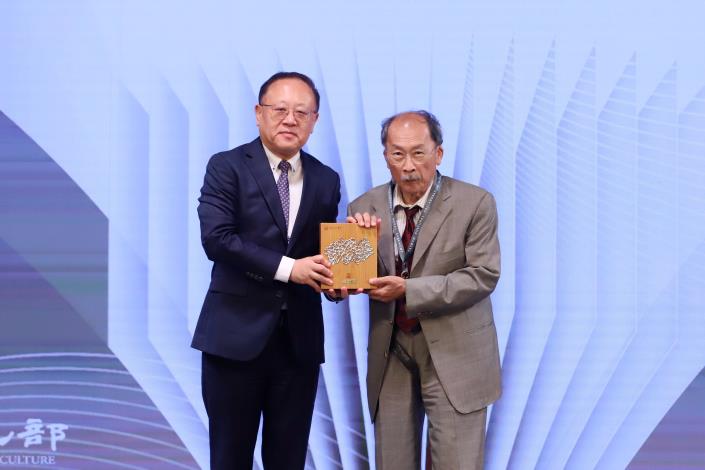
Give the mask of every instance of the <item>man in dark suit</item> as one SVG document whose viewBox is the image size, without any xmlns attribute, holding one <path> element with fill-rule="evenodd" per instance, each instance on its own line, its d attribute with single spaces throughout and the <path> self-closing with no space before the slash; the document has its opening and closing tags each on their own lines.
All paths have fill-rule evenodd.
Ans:
<svg viewBox="0 0 705 470">
<path fill-rule="evenodd" d="M 282 72 L 274 75 L 261 86 L 255 112 L 260 137 L 235 149 L 214 155 L 208 163 L 198 207 L 203 247 L 209 259 L 214 262 L 210 283 L 191 345 L 202 352 L 202 391 L 208 417 L 212 469 L 251 469 L 261 415 L 263 419 L 262 458 L 265 469 L 304 469 L 320 364 L 324 359 L 322 314 L 319 283 L 332 283 L 330 267 L 319 253 L 319 223 L 336 221 L 340 196 L 340 180 L 336 172 L 302 150 L 318 118 L 319 94 L 310 78 L 296 72 Z"/>
</svg>

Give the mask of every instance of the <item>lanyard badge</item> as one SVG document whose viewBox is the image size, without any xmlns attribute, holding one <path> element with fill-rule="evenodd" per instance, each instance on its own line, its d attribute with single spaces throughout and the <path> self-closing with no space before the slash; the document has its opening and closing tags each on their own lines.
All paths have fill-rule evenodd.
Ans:
<svg viewBox="0 0 705 470">
<path fill-rule="evenodd" d="M 393 235 L 398 254 L 402 263 L 402 268 L 401 277 L 405 279 L 409 279 L 410 271 L 409 260 L 414 250 L 420 230 L 435 198 L 440 189 L 442 181 L 442 176 L 439 171 L 436 171 L 436 178 L 432 190 L 416 225 L 407 249 L 404 249 L 400 232 L 396 222 L 393 205 L 394 183 L 390 181 L 388 196 L 388 202 Z"/>
</svg>

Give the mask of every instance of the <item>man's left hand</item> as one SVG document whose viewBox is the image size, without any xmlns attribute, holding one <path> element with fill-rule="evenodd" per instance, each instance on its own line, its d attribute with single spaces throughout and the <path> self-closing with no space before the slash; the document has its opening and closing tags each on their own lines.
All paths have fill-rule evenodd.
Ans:
<svg viewBox="0 0 705 470">
<path fill-rule="evenodd" d="M 373 278 L 369 280 L 369 284 L 375 288 L 369 291 L 369 296 L 371 299 L 383 302 L 388 302 L 393 301 L 405 295 L 406 289 L 406 281 L 404 278 L 397 276 L 385 276 L 378 278 Z"/>
</svg>

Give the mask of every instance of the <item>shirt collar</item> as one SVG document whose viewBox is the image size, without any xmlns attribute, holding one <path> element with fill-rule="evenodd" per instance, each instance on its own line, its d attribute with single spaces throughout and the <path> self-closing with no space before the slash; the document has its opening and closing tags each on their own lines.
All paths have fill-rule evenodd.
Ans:
<svg viewBox="0 0 705 470">
<path fill-rule="evenodd" d="M 263 144 L 262 144 L 269 163 L 271 169 L 274 170 L 278 169 L 278 165 L 283 159 L 279 157 L 275 154 Z M 299 150 L 294 156 L 287 160 L 291 166 L 291 171 L 294 173 L 298 172 L 300 167 L 301 161 L 300 156 L 301 154 Z"/>
<path fill-rule="evenodd" d="M 425 192 L 419 200 L 412 204 L 408 204 L 403 201 L 398 183 L 395 187 L 393 202 L 394 208 L 400 206 L 405 208 L 409 208 L 414 206 L 418 206 L 423 210 L 431 191 L 433 185 L 434 187 L 435 180 L 435 176 L 433 180 Z"/>
</svg>

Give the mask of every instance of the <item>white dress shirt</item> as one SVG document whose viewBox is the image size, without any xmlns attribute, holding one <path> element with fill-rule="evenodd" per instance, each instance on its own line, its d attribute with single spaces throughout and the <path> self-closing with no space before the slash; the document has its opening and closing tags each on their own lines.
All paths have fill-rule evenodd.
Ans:
<svg viewBox="0 0 705 470">
<path fill-rule="evenodd" d="M 399 206 L 406 208 L 410 208 L 414 206 L 419 206 L 421 210 L 416 213 L 414 217 L 414 222 L 417 223 L 426 204 L 432 188 L 435 183 L 435 178 L 429 186 L 426 191 L 419 200 L 412 204 L 408 204 L 403 201 L 399 186 L 400 185 L 395 185 L 395 189 L 393 197 L 394 218 L 399 230 L 399 235 L 403 234 L 406 223 L 406 216 L 404 210 L 396 210 Z M 396 242 L 394 244 L 395 256 L 399 255 Z"/>
<path fill-rule="evenodd" d="M 294 156 L 287 160 L 292 165 L 288 173 L 289 189 L 289 224 L 287 228 L 287 237 L 290 239 L 300 205 L 303 187 L 303 170 L 299 151 Z M 292 271 L 295 259 L 283 256 L 273 279 L 283 282 L 288 282 Z M 277 156 L 265 146 L 263 145 L 273 176 L 275 184 L 279 177 L 282 171 L 277 167 L 283 159 Z"/>
</svg>

